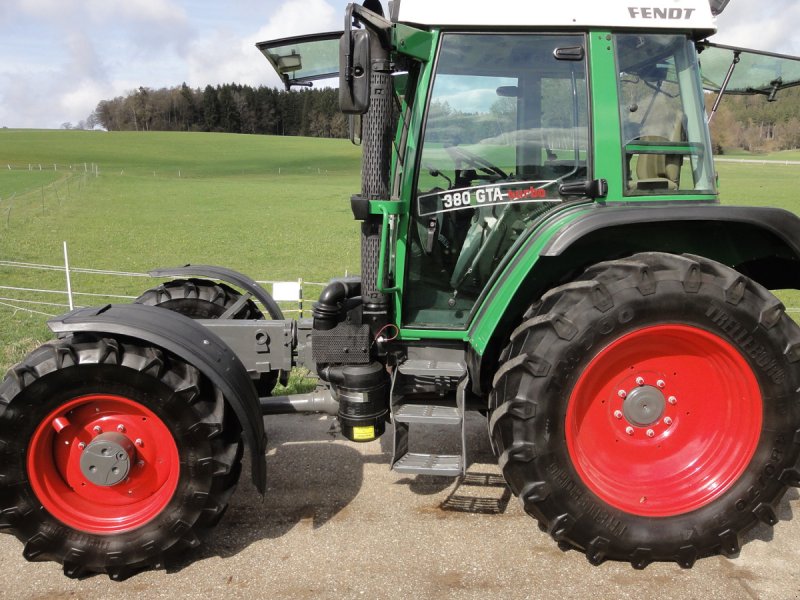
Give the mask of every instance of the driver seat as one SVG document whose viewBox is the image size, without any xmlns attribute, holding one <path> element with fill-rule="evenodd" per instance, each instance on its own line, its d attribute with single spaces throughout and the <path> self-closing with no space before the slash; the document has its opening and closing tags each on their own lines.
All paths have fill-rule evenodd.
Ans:
<svg viewBox="0 0 800 600">
<path fill-rule="evenodd" d="M 642 153 L 637 156 L 636 171 L 636 179 L 630 182 L 630 191 L 645 191 L 652 192 L 660 190 L 677 191 L 680 187 L 680 177 L 684 159 L 684 154 L 648 154 Z M 638 139 L 643 142 L 679 142 L 685 140 L 685 131 L 682 117 L 677 119 L 673 133 L 670 139 L 659 136 L 642 136 Z"/>
</svg>

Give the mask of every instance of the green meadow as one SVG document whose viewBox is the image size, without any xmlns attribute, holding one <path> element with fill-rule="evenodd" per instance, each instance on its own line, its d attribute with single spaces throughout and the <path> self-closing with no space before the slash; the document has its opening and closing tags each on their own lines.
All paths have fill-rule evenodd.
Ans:
<svg viewBox="0 0 800 600">
<path fill-rule="evenodd" d="M 260 280 L 322 282 L 346 272 L 360 272 L 358 227 L 350 211 L 349 196 L 359 189 L 360 149 L 342 140 L 193 133 L 166 133 L 0 130 L 0 261 L 63 265 L 63 241 L 68 243 L 71 267 L 141 273 L 153 268 L 191 263 L 224 265 Z M 63 272 L 15 268 L 0 263 L 0 298 L 22 298 L 43 303 L 35 305 L 16 303 L 39 313 L 14 310 L 14 301 L 0 300 L 0 370 L 10 366 L 39 341 L 49 338 L 45 315 L 65 312 L 63 295 L 13 291 L 1 287 L 66 290 Z M 776 164 L 718 163 L 724 203 L 779 206 L 800 214 L 795 184 L 800 168 L 779 162 L 797 159 L 800 153 L 782 153 L 766 157 Z M 76 292 L 136 296 L 156 282 L 150 279 L 75 273 L 72 283 Z M 80 296 L 75 299 L 81 306 L 127 300 Z M 800 294 L 792 292 L 781 295 L 788 306 L 800 307 Z M 308 287 L 306 294 L 309 305 L 320 289 Z"/>
</svg>

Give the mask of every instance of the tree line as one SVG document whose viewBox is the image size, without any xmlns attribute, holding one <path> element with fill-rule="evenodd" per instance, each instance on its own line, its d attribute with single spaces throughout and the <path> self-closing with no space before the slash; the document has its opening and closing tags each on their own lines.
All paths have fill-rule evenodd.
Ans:
<svg viewBox="0 0 800 600">
<path fill-rule="evenodd" d="M 77 127 L 90 129 L 100 126 L 110 131 L 193 131 L 345 138 L 348 134 L 347 118 L 338 111 L 338 90 L 327 88 L 285 91 L 263 86 L 255 87 L 237 84 L 209 85 L 202 89 L 189 87 L 185 83 L 178 87 L 155 89 L 141 87 L 122 96 L 109 100 L 102 100 L 85 122 L 79 123 Z M 73 128 L 69 123 L 64 128 Z"/>
<path fill-rule="evenodd" d="M 741 149 L 751 152 L 766 152 L 796 149 L 800 148 L 800 86 L 778 92 L 775 102 L 768 102 L 764 95 L 746 96 L 726 95 L 711 123 L 711 133 L 716 153 L 723 153 L 727 150 Z"/>
<path fill-rule="evenodd" d="M 192 88 L 184 84 L 175 87 L 156 89 L 141 87 L 117 98 L 100 101 L 91 115 L 76 126 L 66 122 L 62 128 L 90 129 L 100 126 L 110 131 L 196 131 L 343 138 L 348 136 L 347 118 L 338 111 L 338 91 L 332 88 L 308 89 L 286 91 L 268 87 L 230 84 Z M 726 96 L 712 122 L 711 131 L 716 153 L 739 149 L 755 152 L 776 151 L 800 148 L 800 87 L 780 91 L 776 102 L 767 102 L 764 96 Z M 713 98 L 710 94 L 707 98 L 710 108 Z"/>
</svg>

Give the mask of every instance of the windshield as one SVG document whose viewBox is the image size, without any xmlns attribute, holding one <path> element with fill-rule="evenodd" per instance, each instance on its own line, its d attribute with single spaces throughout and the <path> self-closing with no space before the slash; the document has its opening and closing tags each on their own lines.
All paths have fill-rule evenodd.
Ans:
<svg viewBox="0 0 800 600">
<path fill-rule="evenodd" d="M 786 56 L 704 43 L 699 45 L 702 76 L 705 89 L 716 92 L 720 91 L 730 70 L 731 76 L 725 90 L 727 94 L 763 94 L 774 100 L 780 90 L 800 85 L 800 60 L 796 57 Z"/>
<path fill-rule="evenodd" d="M 586 80 L 585 41 L 583 35 L 509 34 L 444 34 L 433 83 L 423 141 L 412 224 L 407 293 L 405 297 L 405 323 L 417 326 L 461 326 L 466 320 L 473 303 L 504 256 L 532 221 L 560 203 L 559 184 L 588 178 L 589 151 L 588 102 Z"/>
<path fill-rule="evenodd" d="M 256 45 L 283 80 L 287 89 L 294 85 L 306 85 L 315 80 L 331 78 L 337 76 L 339 69 L 339 41 L 343 32 L 331 32 L 327 33 L 262 42 Z"/>
</svg>

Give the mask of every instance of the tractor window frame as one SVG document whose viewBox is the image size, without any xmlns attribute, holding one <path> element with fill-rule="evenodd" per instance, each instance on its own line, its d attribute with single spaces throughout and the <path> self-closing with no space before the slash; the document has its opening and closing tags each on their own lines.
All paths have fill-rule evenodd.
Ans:
<svg viewBox="0 0 800 600">
<path fill-rule="evenodd" d="M 475 289 L 464 306 L 439 307 L 441 313 L 448 313 L 451 318 L 437 320 L 414 318 L 420 311 L 409 307 L 409 296 L 413 294 L 411 271 L 412 263 L 412 238 L 419 214 L 419 181 L 424 169 L 425 147 L 428 136 L 431 114 L 431 106 L 435 100 L 435 89 L 440 70 L 442 54 L 448 39 L 454 36 L 532 37 L 571 40 L 573 45 L 580 45 L 584 51 L 583 57 L 576 62 L 580 65 L 577 78 L 573 70 L 573 83 L 569 96 L 575 96 L 574 104 L 580 109 L 580 120 L 569 126 L 579 133 L 573 134 L 573 151 L 580 154 L 580 180 L 591 179 L 595 170 L 593 140 L 592 94 L 590 89 L 591 63 L 589 59 L 589 31 L 505 31 L 501 32 L 449 29 L 440 31 L 440 37 L 430 69 L 430 76 L 425 93 L 423 117 L 417 127 L 418 146 L 415 151 L 413 182 L 408 193 L 409 209 L 407 228 L 408 239 L 405 245 L 403 284 L 403 293 L 398 304 L 399 314 L 402 329 L 412 331 L 442 331 L 459 332 L 468 329 L 484 298 L 499 275 L 511 261 L 531 230 L 540 222 L 549 216 L 550 210 L 544 211 L 533 219 L 515 241 L 507 248 L 494 268 L 485 278 L 481 287 Z M 549 193 L 553 209 L 564 204 L 568 201 L 560 196 L 555 185 Z M 470 77 L 482 75 L 465 74 Z M 502 73 L 496 77 L 508 76 Z M 488 72 L 482 76 L 492 76 Z M 453 318 L 458 313 L 458 318 Z"/>
<path fill-rule="evenodd" d="M 693 39 L 687 34 L 655 32 L 616 32 L 613 39 L 614 58 L 617 69 L 617 90 L 619 98 L 620 132 L 623 168 L 623 196 L 631 198 L 661 196 L 678 199 L 682 196 L 717 195 L 711 143 L 706 120 L 706 107 L 698 57 Z M 622 53 L 622 41 L 638 40 L 635 50 L 643 49 L 640 57 L 629 51 Z M 634 99 L 634 86 L 652 91 L 652 97 L 642 96 L 642 105 Z M 661 44 L 663 51 L 648 57 L 648 40 L 653 47 Z M 638 124 L 632 115 L 640 116 Z"/>
</svg>

